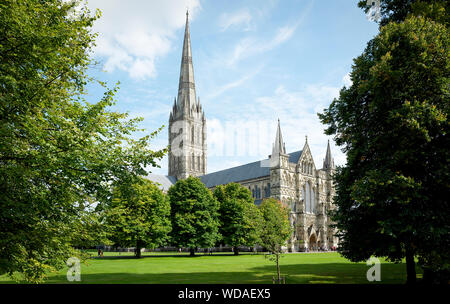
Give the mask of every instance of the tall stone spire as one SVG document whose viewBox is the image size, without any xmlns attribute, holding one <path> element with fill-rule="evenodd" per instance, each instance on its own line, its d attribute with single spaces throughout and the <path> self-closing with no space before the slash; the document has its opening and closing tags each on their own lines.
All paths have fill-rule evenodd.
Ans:
<svg viewBox="0 0 450 304">
<path fill-rule="evenodd" d="M 191 176 L 198 176 L 206 174 L 207 162 L 207 145 L 206 118 L 199 99 L 196 99 L 190 35 L 189 26 L 189 15 L 186 11 L 186 23 L 183 46 L 180 73 L 178 95 L 174 102 L 173 108 L 169 118 L 169 151 L 168 155 L 169 169 L 169 175 L 181 179 Z"/>
<path fill-rule="evenodd" d="M 178 109 L 180 109 L 182 113 L 185 111 L 189 112 L 190 108 L 196 104 L 196 97 L 194 77 L 194 72 L 192 58 L 191 44 L 189 26 L 189 14 L 187 10 L 186 15 L 186 21 L 184 38 L 181 64 L 180 73 L 178 94 L 177 103 Z"/>
<path fill-rule="evenodd" d="M 323 164 L 323 169 L 334 169 L 334 161 L 331 155 L 330 143 L 328 139 L 328 142 L 326 154 Z"/>
<path fill-rule="evenodd" d="M 282 136 L 280 124 L 280 120 L 278 118 L 278 124 L 276 136 L 274 144 L 273 143 L 272 155 L 285 154 L 286 154 L 285 145 Z"/>
</svg>

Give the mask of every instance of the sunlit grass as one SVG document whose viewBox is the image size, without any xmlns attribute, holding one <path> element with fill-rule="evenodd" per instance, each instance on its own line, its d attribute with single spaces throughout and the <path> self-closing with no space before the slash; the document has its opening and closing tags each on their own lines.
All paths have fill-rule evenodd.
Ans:
<svg viewBox="0 0 450 304">
<path fill-rule="evenodd" d="M 81 265 L 81 283 L 161 283 L 165 284 L 208 283 L 222 284 L 233 283 L 259 284 L 272 283 L 272 277 L 276 275 L 275 264 L 262 254 L 243 254 L 236 257 L 230 253 L 215 254 L 211 256 L 198 253 L 196 257 L 189 257 L 187 253 L 144 253 L 142 259 L 135 259 L 132 252 L 124 252 L 120 253 L 105 252 L 103 257 L 98 258 L 95 253 L 87 263 Z M 327 253 L 312 253 L 284 254 L 280 261 L 282 275 L 286 277 L 286 283 L 317 284 L 332 284 L 336 283 L 355 284 L 371 283 L 366 280 L 366 273 L 369 268 L 365 263 L 352 263 L 335 252 Z M 402 284 L 406 281 L 406 269 L 405 264 L 395 264 L 381 260 L 381 283 Z M 57 273 L 49 274 L 49 278 L 45 283 L 64 283 L 75 284 L 66 280 L 67 268 Z M 4 274 L 0 279 L 0 283 L 14 283 Z M 421 269 L 417 268 L 418 274 Z"/>
</svg>

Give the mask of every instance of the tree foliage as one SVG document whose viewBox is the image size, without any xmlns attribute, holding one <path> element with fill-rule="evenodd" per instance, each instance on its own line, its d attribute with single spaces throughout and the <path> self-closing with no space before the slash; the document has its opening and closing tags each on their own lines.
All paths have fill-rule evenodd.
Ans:
<svg viewBox="0 0 450 304">
<path fill-rule="evenodd" d="M 179 180 L 169 189 L 168 194 L 171 206 L 171 221 L 172 225 L 171 240 L 174 246 L 190 248 L 192 256 L 197 248 L 208 248 L 214 246 L 220 237 L 218 230 L 219 225 L 218 216 L 219 204 L 210 191 L 198 178 L 192 177 L 183 180 Z"/>
<path fill-rule="evenodd" d="M 93 16 L 85 6 L 75 10 L 76 3 L 59 0 L 41 1 L 37 0 L 23 1 L 5 0 L 0 3 L 0 191 L 0 273 L 22 273 L 27 281 L 40 282 L 47 271 L 64 266 L 67 258 L 74 255 L 71 242 L 79 236 L 78 225 L 71 225 L 76 219 L 80 219 L 87 206 L 94 202 L 102 202 L 110 199 L 112 189 L 117 182 L 129 182 L 146 173 L 145 166 L 156 166 L 156 161 L 164 155 L 165 150 L 153 151 L 148 148 L 150 140 L 157 132 L 138 140 L 131 139 L 130 134 L 137 130 L 137 123 L 142 119 L 128 119 L 126 114 L 115 112 L 110 109 L 114 102 L 113 97 L 117 88 L 107 89 L 99 102 L 86 102 L 85 86 L 91 79 L 86 75 L 95 36 L 91 31 L 93 23 L 100 15 L 99 11 Z"/>
<path fill-rule="evenodd" d="M 280 282 L 280 276 L 279 259 L 282 252 L 282 246 L 285 245 L 292 232 L 289 219 L 289 209 L 280 202 L 272 198 L 263 200 L 260 206 L 260 210 L 262 217 L 262 228 L 260 232 L 261 245 L 267 249 L 273 256 L 276 263 L 278 278 L 278 282 Z"/>
<path fill-rule="evenodd" d="M 164 194 L 157 186 L 147 179 L 140 179 L 139 182 L 131 185 L 124 184 L 117 187 L 114 191 L 114 195 L 111 203 L 106 210 L 105 223 L 108 228 L 110 240 L 116 245 L 123 247 L 135 247 L 135 257 L 141 257 L 141 248 L 154 248 L 165 245 L 168 239 L 168 234 L 171 230 L 170 215 L 170 204 L 167 198 Z"/>
<path fill-rule="evenodd" d="M 411 15 L 426 17 L 434 20 L 440 23 L 446 24 L 447 27 L 450 22 L 449 16 L 450 6 L 450 2 L 446 0 L 431 0 L 426 1 L 422 0 L 380 0 L 381 17 L 380 24 L 382 27 L 390 22 L 401 22 Z M 359 0 L 358 5 L 361 8 L 367 13 L 369 10 L 373 1 L 368 2 L 367 0 Z"/>
<path fill-rule="evenodd" d="M 419 257 L 422 266 L 438 271 L 449 271 L 449 185 L 449 123 L 450 71 L 449 32 L 445 25 L 437 23 L 427 18 L 411 16 L 402 22 L 392 22 L 380 28 L 380 33 L 369 43 L 363 54 L 355 59 L 351 74 L 352 86 L 341 90 L 340 95 L 319 117 L 323 123 L 328 125 L 327 134 L 335 136 L 336 142 L 347 154 L 347 164 L 339 169 L 336 175 L 336 194 L 335 203 L 338 207 L 333 216 L 339 230 L 341 254 L 354 261 L 365 260 L 372 255 L 385 256 L 394 261 L 399 261 L 406 256 L 409 283 L 415 281 L 414 256 Z M 397 19 L 404 14 L 400 11 L 392 15 L 392 19 Z M 383 1 L 385 5 L 399 1 Z"/>
<path fill-rule="evenodd" d="M 239 246 L 254 246 L 259 240 L 259 232 L 261 228 L 261 216 L 258 208 L 254 203 L 251 193 L 247 188 L 235 183 L 231 183 L 226 185 L 220 185 L 215 189 L 214 194 L 215 198 L 219 201 L 220 206 L 219 211 L 219 218 L 220 226 L 219 231 L 222 236 L 223 243 L 234 247 L 234 251 L 237 256 Z"/>
</svg>

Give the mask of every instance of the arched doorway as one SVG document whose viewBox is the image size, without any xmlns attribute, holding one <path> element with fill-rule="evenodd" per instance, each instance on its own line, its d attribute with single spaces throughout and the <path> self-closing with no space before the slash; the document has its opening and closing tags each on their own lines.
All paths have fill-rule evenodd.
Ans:
<svg viewBox="0 0 450 304">
<path fill-rule="evenodd" d="M 309 239 L 309 246 L 308 246 L 310 251 L 317 251 L 317 238 L 315 233 L 311 234 L 311 235 Z"/>
</svg>

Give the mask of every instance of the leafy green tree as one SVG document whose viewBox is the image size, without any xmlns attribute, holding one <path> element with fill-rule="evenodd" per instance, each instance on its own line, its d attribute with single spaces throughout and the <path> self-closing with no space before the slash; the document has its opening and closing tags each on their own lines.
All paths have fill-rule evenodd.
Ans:
<svg viewBox="0 0 450 304">
<path fill-rule="evenodd" d="M 208 248 L 213 246 L 220 237 L 218 230 L 219 225 L 218 216 L 219 203 L 214 197 L 209 189 L 197 178 L 193 177 L 186 178 L 188 179 L 179 180 L 169 189 L 168 194 L 171 206 L 171 221 L 172 225 L 171 240 L 174 246 L 190 248 L 190 255 L 194 257 L 196 248 Z"/>
<path fill-rule="evenodd" d="M 71 235 L 72 238 L 70 242 L 71 246 L 82 250 L 92 248 L 100 244 L 109 245 L 113 245 L 108 238 L 108 232 L 104 224 L 103 218 L 104 218 L 103 212 L 101 212 L 98 210 L 91 210 L 94 208 L 89 208 L 90 206 L 82 210 L 77 217 L 72 218 L 70 225 L 71 228 L 78 232 Z"/>
<path fill-rule="evenodd" d="M 326 133 L 335 136 L 336 142 L 347 154 L 347 164 L 339 169 L 335 177 L 336 185 L 335 203 L 338 207 L 332 216 L 339 230 L 340 252 L 352 261 L 362 261 L 373 255 L 386 257 L 393 261 L 400 261 L 406 257 L 407 281 L 412 284 L 416 279 L 414 256 L 418 257 L 421 265 L 434 273 L 448 274 L 450 257 L 449 204 L 449 169 L 450 149 L 448 116 L 450 109 L 449 104 L 450 72 L 449 32 L 446 27 L 427 18 L 412 16 L 402 22 L 396 23 L 392 22 L 382 27 L 380 33 L 370 42 L 362 55 L 355 59 L 351 74 L 352 86 L 341 90 L 340 95 L 319 117 L 323 123 L 328 125 Z"/>
<path fill-rule="evenodd" d="M 272 254 L 271 258 L 275 261 L 277 270 L 278 283 L 281 280 L 280 273 L 279 260 L 282 253 L 282 246 L 285 245 L 292 232 L 289 219 L 289 209 L 280 202 L 272 198 L 263 200 L 260 206 L 260 210 L 262 217 L 262 228 L 260 232 L 261 245 L 267 249 Z"/>
<path fill-rule="evenodd" d="M 259 239 L 259 231 L 261 228 L 261 216 L 258 208 L 254 203 L 251 193 L 247 188 L 235 183 L 217 186 L 214 192 L 214 197 L 218 200 L 220 205 L 219 212 L 219 218 L 220 226 L 219 231 L 222 236 L 223 242 L 228 245 L 233 246 L 235 256 L 239 253 L 238 246 L 255 246 Z"/>
<path fill-rule="evenodd" d="M 99 11 L 93 17 L 86 7 L 75 9 L 76 3 L 59 0 L 42 1 L 38 0 L 20 1 L 6 0 L 0 2 L 0 194 L 0 273 L 20 273 L 25 280 L 32 282 L 40 282 L 48 271 L 65 266 L 66 259 L 77 254 L 72 247 L 72 242 L 80 235 L 79 226 L 71 224 L 83 216 L 87 203 L 108 201 L 116 183 L 133 181 L 137 176 L 146 174 L 145 166 L 157 166 L 156 162 L 166 152 L 149 150 L 149 141 L 156 133 L 134 141 L 129 135 L 138 129 L 137 124 L 141 119 L 128 119 L 126 114 L 110 110 L 116 88 L 107 89 L 100 101 L 94 103 L 86 101 L 85 85 L 92 80 L 87 75 L 95 35 L 91 31 L 93 23 L 100 15 Z"/>
<path fill-rule="evenodd" d="M 155 248 L 166 244 L 171 227 L 170 218 L 170 204 L 167 198 L 164 194 L 157 186 L 147 179 L 141 179 L 139 182 L 132 185 L 120 185 L 115 189 L 113 198 L 111 203 L 106 210 L 106 217 L 105 224 L 109 229 L 110 239 L 113 243 L 122 247 L 135 247 L 135 257 L 141 258 L 141 248 Z"/>
<path fill-rule="evenodd" d="M 450 22 L 449 14 L 450 10 L 450 2 L 446 0 L 429 0 L 425 1 L 421 0 L 378 0 L 380 3 L 381 16 L 380 25 L 383 26 L 391 22 L 403 22 L 407 17 L 412 15 L 426 17 L 430 18 L 437 22 L 445 24 L 448 26 Z M 366 0 L 358 0 L 358 6 L 361 8 L 367 13 L 375 0 L 369 2 Z"/>
</svg>

